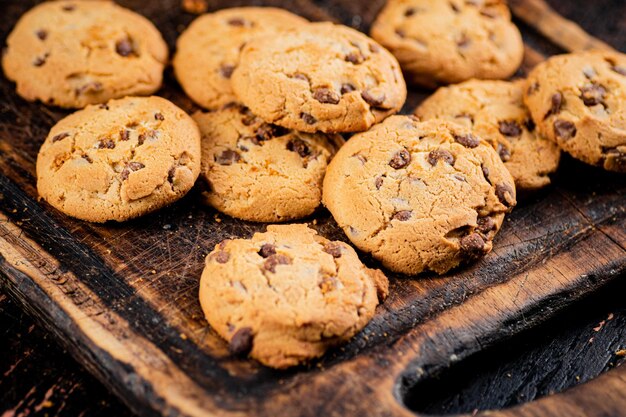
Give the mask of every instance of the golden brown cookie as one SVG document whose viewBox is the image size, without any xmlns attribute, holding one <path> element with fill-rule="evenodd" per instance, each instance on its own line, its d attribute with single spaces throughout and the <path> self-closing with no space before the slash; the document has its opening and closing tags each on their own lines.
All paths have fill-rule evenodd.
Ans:
<svg viewBox="0 0 626 417">
<path fill-rule="evenodd" d="M 516 204 L 515 189 L 513 179 L 492 147 L 469 130 L 457 124 L 438 120 L 423 122 L 408 116 L 393 116 L 366 132 L 353 136 L 338 152 L 329 166 L 323 185 L 323 202 L 350 240 L 360 249 L 371 254 L 391 270 L 407 274 L 417 274 L 427 269 L 442 274 L 463 262 L 481 257 L 492 249 L 492 240 L 499 229 L 506 213 Z"/>
<path fill-rule="evenodd" d="M 66 117 L 53 126 L 39 152 L 37 160 L 37 186 L 40 196 L 57 209 L 71 216 L 87 221 L 104 222 L 109 220 L 122 221 L 156 210 L 179 199 L 191 189 L 200 171 L 200 135 L 196 123 L 183 111 L 167 100 L 154 96 L 150 97 L 130 97 L 110 101 L 106 104 L 89 106 Z"/>
<path fill-rule="evenodd" d="M 320 356 L 330 347 L 348 340 L 362 329 L 372 318 L 377 305 L 388 293 L 388 280 L 381 271 L 367 268 L 359 260 L 354 250 L 346 243 L 325 239 L 303 224 L 268 226 L 266 233 L 257 233 L 250 239 L 223 240 L 208 256 L 200 282 L 199 299 L 206 318 L 216 332 L 229 342 L 231 353 L 248 354 L 266 366 L 277 368 L 286 368 Z"/>
<path fill-rule="evenodd" d="M 463 125 L 491 144 L 498 153 L 513 177 L 518 191 L 532 191 L 548 185 L 550 181 L 549 175 L 557 170 L 560 158 L 560 151 L 554 142 L 541 137 L 537 132 L 522 99 L 525 81 L 519 80 L 514 82 L 481 80 L 471 80 L 463 83 L 441 88 L 428 98 L 414 112 L 422 121 L 436 118 L 452 121 Z"/>
<path fill-rule="evenodd" d="M 406 97 L 406 88 L 398 63 L 391 54 L 365 35 L 347 27 L 326 22 L 309 24 L 284 32 L 279 36 L 270 35 L 251 40 L 242 51 L 239 64 L 232 77 L 234 91 L 243 103 L 264 120 L 291 129 L 307 132 L 347 132 L 362 131 L 401 109 Z"/>
<path fill-rule="evenodd" d="M 210 187 L 206 195 L 209 204 L 226 214 L 245 220 L 263 222 L 279 222 L 302 218 L 312 213 L 320 205 L 322 181 L 329 161 L 343 141 L 338 135 L 312 134 L 302 133 L 264 122 L 243 106 L 230 105 L 223 109 L 206 113 L 198 112 L 192 116 L 199 125 L 202 136 L 202 163 L 201 174 Z"/>
<path fill-rule="evenodd" d="M 626 172 L 626 55 L 616 52 L 584 52 L 555 56 L 540 64 L 529 74 L 524 100 L 541 134 L 557 143 L 560 148 L 576 158 L 589 164 L 600 166 L 609 171 Z"/>
<path fill-rule="evenodd" d="M 523 57 L 523 44 L 520 32 L 512 22 L 510 12 L 504 0 L 389 0 L 371 27 L 371 35 L 396 56 L 404 71 L 412 82 L 430 87 L 445 84 L 461 82 L 472 78 L 487 79 L 502 79 L 511 76 L 521 64 Z"/>
<path fill-rule="evenodd" d="M 237 101 L 231 87 L 230 78 L 239 61 L 240 50 L 250 40 L 263 34 L 275 34 L 282 30 L 301 26 L 307 23 L 305 19 L 281 9 L 266 7 L 244 7 L 225 9 L 198 17 L 180 36 L 177 41 L 177 50 L 173 60 L 175 75 L 188 96 L 199 105 L 208 109 L 217 109 L 231 102 Z"/>
<path fill-rule="evenodd" d="M 133 95 L 148 95 L 154 92 L 161 86 L 163 69 L 168 57 L 167 47 L 159 32 L 152 23 L 142 16 L 108 1 L 47 1 L 39 4 L 22 16 L 7 39 L 7 48 L 2 60 L 5 76 L 17 84 L 17 93 L 29 101 L 39 100 L 46 104 L 72 108 L 81 108 L 88 104 L 103 103 L 110 99 Z"/>
</svg>

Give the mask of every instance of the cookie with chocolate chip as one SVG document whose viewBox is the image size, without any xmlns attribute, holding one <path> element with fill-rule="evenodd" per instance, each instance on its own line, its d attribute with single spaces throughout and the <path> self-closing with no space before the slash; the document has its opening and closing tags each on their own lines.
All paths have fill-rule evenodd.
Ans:
<svg viewBox="0 0 626 417">
<path fill-rule="evenodd" d="M 231 102 L 238 101 L 232 90 L 230 78 L 239 61 L 240 52 L 247 42 L 257 36 L 267 34 L 275 34 L 282 30 L 302 26 L 308 22 L 304 19 L 285 10 L 269 7 L 242 7 L 225 9 L 198 17 L 180 36 L 177 41 L 177 50 L 173 60 L 173 65 L 177 79 L 188 96 L 199 105 L 207 109 L 217 109 Z"/>
<path fill-rule="evenodd" d="M 108 1 L 79 1 L 63 0 L 41 3 L 22 16 L 9 36 L 2 64 L 6 77 L 16 83 L 18 94 L 29 101 L 39 100 L 45 104 L 69 108 L 81 108 L 89 104 L 104 103 L 110 99 L 133 95 L 150 95 L 161 86 L 163 69 L 168 57 L 167 46 L 155 26 L 142 16 Z"/>
<path fill-rule="evenodd" d="M 414 83 L 430 87 L 461 82 L 472 78 L 485 79 L 504 79 L 515 73 L 523 59 L 523 44 L 519 30 L 511 21 L 510 12 L 504 0 L 389 0 L 372 25 L 371 36 L 387 48 L 396 56 L 409 80 Z"/>
<path fill-rule="evenodd" d="M 397 61 L 391 54 L 371 39 L 361 33 L 347 27 L 326 22 L 308 24 L 293 30 L 286 31 L 280 36 L 264 36 L 250 41 L 242 51 L 239 64 L 232 76 L 232 84 L 235 92 L 242 102 L 256 114 L 268 122 L 288 128 L 306 132 L 352 132 L 364 130 L 401 109 L 406 97 L 406 87 Z"/>
<path fill-rule="evenodd" d="M 73 217 L 93 222 L 124 221 L 158 209 L 179 199 L 191 189 L 200 172 L 200 134 L 196 123 L 182 110 L 167 100 L 159 97 L 128 97 L 99 105 L 91 105 L 66 117 L 53 126 L 39 152 L 37 160 L 37 188 L 40 196 L 55 208 Z"/>
<path fill-rule="evenodd" d="M 435 120 L 420 122 L 409 116 L 393 116 L 366 132 L 355 135 L 340 149 L 330 164 L 323 185 L 323 203 L 354 245 L 381 261 L 384 266 L 396 272 L 412 275 L 428 270 L 442 274 L 464 262 L 482 257 L 492 249 L 492 241 L 502 224 L 504 217 L 516 204 L 516 193 L 513 179 L 494 149 L 469 129 L 447 121 Z"/>
<path fill-rule="evenodd" d="M 539 135 L 527 109 L 523 103 L 523 93 L 525 82 L 520 80 L 514 82 L 483 80 L 471 80 L 463 83 L 441 88 L 428 98 L 414 112 L 421 120 L 440 119 L 448 120 L 465 126 L 492 145 L 513 177 L 518 191 L 532 191 L 548 185 L 550 181 L 549 175 L 557 170 L 560 158 L 560 150 L 554 142 Z"/>
<path fill-rule="evenodd" d="M 301 133 L 266 122 L 257 117 L 246 107 L 239 105 L 230 105 L 220 110 L 206 113 L 198 112 L 192 116 L 200 127 L 202 138 L 202 158 L 201 177 L 207 182 L 208 190 L 205 194 L 208 204 L 229 215 L 245 220 L 263 222 L 280 222 L 302 218 L 312 213 L 320 205 L 322 181 L 329 161 L 343 140 L 338 135 L 314 134 Z"/>
<path fill-rule="evenodd" d="M 540 133 L 555 142 L 560 148 L 576 158 L 589 164 L 600 166 L 609 171 L 626 172 L 626 55 L 616 52 L 582 52 L 555 56 L 540 64 L 529 74 L 524 96 L 524 100 Z"/>
<path fill-rule="evenodd" d="M 372 319 L 376 307 L 388 293 L 388 280 L 381 271 L 367 268 L 360 261 L 355 251 L 347 243 L 327 240 L 303 224 L 268 226 L 267 232 L 254 234 L 253 238 L 222 241 L 206 258 L 205 267 L 200 280 L 199 298 L 205 317 L 213 329 L 229 343 L 229 349 L 233 355 L 250 356 L 268 367 L 287 368 L 320 356 L 329 348 L 349 340 Z"/>
</svg>

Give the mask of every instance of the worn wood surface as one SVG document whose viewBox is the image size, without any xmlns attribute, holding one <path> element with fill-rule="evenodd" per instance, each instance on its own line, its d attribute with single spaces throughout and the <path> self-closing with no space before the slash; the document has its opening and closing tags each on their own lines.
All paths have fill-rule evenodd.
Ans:
<svg viewBox="0 0 626 417">
<path fill-rule="evenodd" d="M 203 258 L 216 242 L 226 237 L 248 236 L 264 226 L 235 221 L 199 205 L 196 191 L 167 210 L 121 225 L 93 225 L 74 221 L 35 201 L 34 164 L 36 153 L 50 126 L 66 113 L 23 101 L 14 94 L 13 86 L 3 79 L 0 83 L 3 100 L 0 104 L 0 268 L 5 289 L 51 329 L 74 355 L 141 415 L 201 415 L 207 413 L 230 415 L 344 415 L 357 412 L 381 415 L 412 415 L 401 401 L 415 384 L 478 351 L 531 326 L 626 272 L 626 220 L 623 178 L 571 161 L 565 164 L 552 187 L 516 208 L 496 242 L 496 250 L 480 263 L 445 277 L 406 278 L 392 275 L 391 295 L 368 327 L 350 343 L 309 366 L 286 372 L 271 371 L 249 361 L 229 357 L 225 344 L 205 325 L 195 296 Z M 616 415 L 625 408 L 623 394 L 626 377 L 620 368 L 578 389 L 498 414 L 503 415 L 531 415 L 540 409 L 543 415 Z M 334 19 L 365 30 L 383 2 L 284 1 L 266 2 L 291 9 L 311 19 Z M 163 32 L 170 45 L 193 16 L 182 13 L 177 0 L 157 2 L 126 1 L 122 3 L 149 16 Z M 5 17 L 0 25 L 3 38 L 31 1 L 4 1 Z M 315 217 L 320 234 L 346 240 L 327 213 L 321 209 Z M 188 110 L 193 108 L 169 74 L 162 94 Z M 411 92 L 407 111 L 424 96 L 424 92 Z M 589 404 L 579 400 L 581 390 L 589 394 Z M 212 9 L 232 3 L 212 2 Z"/>
<path fill-rule="evenodd" d="M 568 308 L 537 328 L 519 334 L 456 365 L 433 378 L 428 378 L 410 389 L 405 399 L 407 405 L 411 410 L 438 415 L 508 407 L 533 400 L 586 382 L 606 371 L 624 365 L 626 356 L 620 356 L 626 348 L 626 306 L 623 301 L 623 295 L 626 291 L 626 280 L 618 280 L 589 297 Z M 13 415 L 13 417 L 40 416 L 131 417 L 131 411 L 122 404 L 64 351 L 44 328 L 36 324 L 7 296 L 0 295 L 0 340 L 8 340 L 9 344 L 0 357 L 0 415 Z"/>
<path fill-rule="evenodd" d="M 130 410 L 92 376 L 65 351 L 59 347 L 58 343 L 46 329 L 36 323 L 7 295 L 0 293 L 0 338 L 3 342 L 0 358 L 0 416 L 7 417 L 58 417 L 62 416 L 105 417 L 123 417 L 132 415 Z"/>
<path fill-rule="evenodd" d="M 618 280 L 595 294 L 568 308 L 537 328 L 524 332 L 494 347 L 465 360 L 434 378 L 430 378 L 411 388 L 404 401 L 411 410 L 437 415 L 507 407 L 530 401 L 587 382 L 605 371 L 624 365 L 626 356 L 620 356 L 626 347 L 626 306 L 622 300 L 626 289 L 626 280 Z M 11 412 L 14 417 L 52 416 L 125 417 L 131 416 L 131 411 L 122 404 L 64 351 L 60 348 L 44 327 L 38 326 L 7 296 L 0 295 L 0 338 L 9 341 L 0 358 L 0 415 Z"/>
<path fill-rule="evenodd" d="M 590 296 L 574 304 L 543 324 L 515 336 L 491 348 L 487 348 L 474 356 L 412 387 L 405 398 L 407 406 L 414 411 L 436 415 L 460 413 L 471 413 L 475 410 L 500 409 L 528 402 L 584 384 L 601 374 L 624 365 L 626 359 L 626 303 L 622 300 L 626 289 L 626 280 L 619 279 Z M 602 393 L 601 398 L 612 393 Z M 579 399 L 583 400 L 586 396 L 582 394 Z"/>
</svg>

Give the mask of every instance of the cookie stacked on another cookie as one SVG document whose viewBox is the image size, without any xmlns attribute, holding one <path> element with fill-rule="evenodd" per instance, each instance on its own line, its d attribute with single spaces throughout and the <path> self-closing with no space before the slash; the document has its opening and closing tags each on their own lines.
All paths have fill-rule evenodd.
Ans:
<svg viewBox="0 0 626 417">
<path fill-rule="evenodd" d="M 214 330 L 229 342 L 231 353 L 248 354 L 265 365 L 276 368 L 286 368 L 320 356 L 329 348 L 350 339 L 372 319 L 376 307 L 388 293 L 388 280 L 381 271 L 367 268 L 360 261 L 355 251 L 346 243 L 325 239 L 303 224 L 268 226 L 266 233 L 257 233 L 250 239 L 223 240 L 207 257 L 200 282 L 199 299 L 206 318 Z"/>
<path fill-rule="evenodd" d="M 557 170 L 560 158 L 560 151 L 554 142 L 544 138 L 538 133 L 528 111 L 523 102 L 524 80 L 510 81 L 471 80 L 463 83 L 441 88 L 420 104 L 415 113 L 421 120 L 443 119 L 464 125 L 492 145 L 513 177 L 518 191 L 532 191 L 548 185 L 550 181 L 549 175 Z"/>
<path fill-rule="evenodd" d="M 250 112 L 246 107 L 234 104 L 213 112 L 198 112 L 192 116 L 198 124 L 202 135 L 202 164 L 201 175 L 208 185 L 209 190 L 205 194 L 210 205 L 231 216 L 250 221 L 265 222 L 280 222 L 301 218 L 311 214 L 320 204 L 322 182 L 328 162 L 344 141 L 339 135 L 328 135 L 320 133 L 303 133 L 287 129 L 264 121 Z"/>
<path fill-rule="evenodd" d="M 17 93 L 29 101 L 39 100 L 46 104 L 70 108 L 81 108 L 89 104 L 103 103 L 112 98 L 119 98 L 129 95 L 150 95 L 161 86 L 163 69 L 168 57 L 167 47 L 159 32 L 152 23 L 142 16 L 108 1 L 85 0 L 81 1 L 62 0 L 41 3 L 26 13 L 19 21 L 7 39 L 7 48 L 2 60 L 2 65 L 7 78 L 17 83 Z"/>
<path fill-rule="evenodd" d="M 122 221 L 137 217 L 160 208 L 179 199 L 191 189 L 200 172 L 200 135 L 196 123 L 182 110 L 167 100 L 159 97 L 129 97 L 110 101 L 106 104 L 89 106 L 66 117 L 53 126 L 39 152 L 37 160 L 37 188 L 40 196 L 57 209 L 73 217 L 93 222 Z"/>
<path fill-rule="evenodd" d="M 540 64 L 529 74 L 524 96 L 524 100 L 527 105 L 540 133 L 556 143 L 560 148 L 574 157 L 589 164 L 600 166 L 609 171 L 626 172 L 626 55 L 616 52 L 585 52 L 555 56 Z"/>
<path fill-rule="evenodd" d="M 242 7 L 222 10 L 202 16 L 195 20 L 178 40 L 174 64 L 176 75 L 185 92 L 197 103 L 207 109 L 215 110 L 234 102 L 240 102 L 265 121 L 290 129 L 311 133 L 320 131 L 330 133 L 363 131 L 401 108 L 406 98 L 406 87 L 398 62 L 390 53 L 364 34 L 347 27 L 330 23 L 311 23 L 284 10 L 272 8 Z"/>
<path fill-rule="evenodd" d="M 429 270 L 442 274 L 466 261 L 481 257 L 491 250 L 493 238 L 502 224 L 505 215 L 516 203 L 516 193 L 513 179 L 496 152 L 490 145 L 460 125 L 439 120 L 420 122 L 409 116 L 393 116 L 366 132 L 355 135 L 341 148 L 331 163 L 324 181 L 323 202 L 354 245 L 371 254 L 390 270 L 412 275 Z"/>
<path fill-rule="evenodd" d="M 390 50 L 398 59 L 404 71 L 412 82 L 429 87 L 460 82 L 473 78 L 486 79 L 504 79 L 512 76 L 522 62 L 524 49 L 520 32 L 511 21 L 511 14 L 504 0 L 389 0 L 372 25 L 371 36 Z"/>
<path fill-rule="evenodd" d="M 240 52 L 248 41 L 263 34 L 272 34 L 276 36 L 282 30 L 299 27 L 308 23 L 305 19 L 282 9 L 266 7 L 242 7 L 225 9 L 198 17 L 180 36 L 177 41 L 177 50 L 173 60 L 173 65 L 177 79 L 188 96 L 199 105 L 207 109 L 218 109 L 225 105 L 238 100 L 232 90 L 230 79 L 233 72 L 238 65 Z"/>
</svg>

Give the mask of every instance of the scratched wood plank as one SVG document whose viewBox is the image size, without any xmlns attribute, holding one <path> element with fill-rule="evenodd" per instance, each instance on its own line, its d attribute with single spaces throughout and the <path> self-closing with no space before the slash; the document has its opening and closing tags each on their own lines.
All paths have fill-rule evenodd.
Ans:
<svg viewBox="0 0 626 417">
<path fill-rule="evenodd" d="M 391 274 L 391 294 L 366 329 L 345 346 L 333 350 L 311 365 L 279 373 L 247 360 L 229 356 L 226 344 L 209 328 L 202 316 L 197 299 L 198 279 L 206 253 L 223 238 L 249 236 L 265 226 L 233 220 L 201 205 L 197 189 L 169 209 L 123 224 L 94 225 L 73 220 L 36 201 L 34 166 L 37 152 L 51 125 L 68 113 L 20 100 L 9 81 L 0 81 L 0 257 L 1 284 L 65 344 L 72 353 L 140 415 L 292 415 L 301 416 L 361 414 L 411 416 L 401 399 L 410 387 L 471 354 L 543 320 L 551 314 L 626 272 L 626 220 L 623 178 L 566 159 L 551 188 L 524 201 L 507 220 L 491 254 L 477 264 L 444 277 L 427 276 L 414 279 Z M 337 20 L 366 31 L 384 1 L 358 2 L 348 1 L 275 0 L 262 3 L 285 7 L 313 20 Z M 623 397 L 583 404 L 568 393 L 501 413 L 512 416 L 533 415 L 536 406 L 546 415 L 564 415 L 558 408 L 564 406 L 570 415 L 599 415 L 626 407 Z M 176 0 L 153 2 L 130 0 L 121 3 L 150 17 L 162 31 L 170 47 L 193 16 L 182 12 Z M 325 209 L 321 209 L 308 219 L 320 233 L 330 238 L 347 240 Z M 4 39 L 19 15 L 36 2 L 12 0 L 4 2 L 5 18 L 0 24 L 0 32 Z M 189 111 L 194 108 L 167 70 L 165 86 L 159 93 Z M 588 393 L 598 395 L 602 384 L 624 389 L 624 372 L 616 370 L 589 387 Z M 543 58 L 543 52 L 529 45 L 523 73 Z M 426 95 L 425 91 L 411 91 L 405 110 L 409 111 Z M 244 2 L 212 1 L 211 9 Z M 365 255 L 367 264 L 377 265 Z"/>
</svg>

